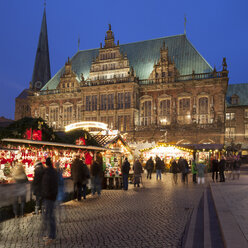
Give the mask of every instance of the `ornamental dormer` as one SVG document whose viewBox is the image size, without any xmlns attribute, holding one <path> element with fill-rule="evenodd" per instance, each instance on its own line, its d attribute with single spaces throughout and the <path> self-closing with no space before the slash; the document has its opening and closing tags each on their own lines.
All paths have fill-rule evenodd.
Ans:
<svg viewBox="0 0 248 248">
<path fill-rule="evenodd" d="M 76 88 L 79 87 L 79 79 L 78 79 L 76 74 L 72 69 L 72 65 L 70 60 L 68 56 L 68 61 L 66 61 L 65 66 L 65 70 L 61 77 L 60 76 L 60 81 L 57 87 L 57 89 L 62 89 L 68 91 L 72 89 L 72 88 Z"/>
<path fill-rule="evenodd" d="M 175 66 L 174 59 L 172 62 L 168 54 L 168 47 L 165 46 L 165 42 L 163 42 L 163 44 L 161 48 L 160 49 L 160 58 L 158 62 L 155 61 L 154 66 L 154 68 L 150 75 L 149 79 L 158 81 L 159 82 L 174 82 L 176 78 L 179 74 L 178 71 Z"/>
<path fill-rule="evenodd" d="M 90 71 L 89 78 L 91 81 L 114 80 L 115 82 L 122 81 L 131 75 L 131 70 L 129 64 L 127 53 L 124 54 L 120 51 L 119 40 L 115 46 L 113 33 L 111 30 L 111 25 L 109 25 L 109 29 L 105 38 L 105 44 L 103 48 L 102 43 L 100 43 L 99 55 L 94 59 L 93 59 Z M 136 74 L 134 71 L 132 74 Z"/>
<path fill-rule="evenodd" d="M 114 42 L 114 35 L 111 29 L 111 24 L 109 24 L 109 29 L 106 33 L 105 39 L 105 43 L 104 48 L 112 48 L 116 46 Z"/>
</svg>

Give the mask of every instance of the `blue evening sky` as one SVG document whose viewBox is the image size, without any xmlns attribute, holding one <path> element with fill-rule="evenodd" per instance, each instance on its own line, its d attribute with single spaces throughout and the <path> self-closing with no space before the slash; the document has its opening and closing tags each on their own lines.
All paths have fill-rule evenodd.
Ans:
<svg viewBox="0 0 248 248">
<path fill-rule="evenodd" d="M 212 67 L 216 65 L 217 70 L 221 70 L 222 58 L 226 56 L 230 79 L 229 83 L 248 83 L 247 77 L 248 41 L 248 17 L 247 13 L 248 5 L 248 0 L 175 0 L 171 1 L 165 0 L 97 0 L 93 1 L 79 0 L 47 0 L 47 8 L 46 6 L 51 71 L 52 76 L 63 66 L 68 56 L 71 57 L 76 53 L 78 44 L 78 37 L 80 37 L 80 50 L 98 48 L 104 39 L 107 28 L 110 22 L 116 38 L 120 40 L 120 44 L 180 34 L 184 33 L 184 13 L 187 17 L 187 37 L 194 46 Z M 28 87 L 31 80 L 44 7 L 44 0 L 0 0 L 0 23 L 1 27 L 0 50 L 0 115 L 14 120 L 15 99 L 23 89 Z"/>
</svg>

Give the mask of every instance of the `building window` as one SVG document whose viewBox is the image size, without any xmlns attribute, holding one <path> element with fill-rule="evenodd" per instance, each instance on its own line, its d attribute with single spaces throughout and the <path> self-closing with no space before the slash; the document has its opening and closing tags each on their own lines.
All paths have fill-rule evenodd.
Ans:
<svg viewBox="0 0 248 248">
<path fill-rule="evenodd" d="M 41 107 L 39 113 L 40 111 L 40 117 L 44 120 L 46 120 L 46 107 Z"/>
<path fill-rule="evenodd" d="M 232 105 L 236 105 L 239 104 L 239 97 L 237 95 L 233 95 L 232 97 L 231 95 L 231 103 Z"/>
<path fill-rule="evenodd" d="M 108 110 L 113 110 L 114 108 L 114 94 L 109 94 L 108 97 Z"/>
<path fill-rule="evenodd" d="M 105 94 L 103 95 L 101 95 L 101 110 L 106 110 L 107 106 L 107 95 Z"/>
<path fill-rule="evenodd" d="M 245 109 L 244 116 L 246 118 L 248 118 L 248 109 Z"/>
<path fill-rule="evenodd" d="M 119 109 L 123 109 L 123 102 L 124 98 L 123 93 L 118 93 L 117 102 L 117 108 Z"/>
<path fill-rule="evenodd" d="M 183 98 L 179 100 L 179 112 L 178 119 L 179 123 L 185 124 L 189 124 L 191 123 L 190 106 L 190 98 Z"/>
<path fill-rule="evenodd" d="M 248 124 L 245 124 L 245 138 L 248 138 Z"/>
<path fill-rule="evenodd" d="M 160 123 L 163 125 L 168 125 L 170 122 L 170 100 L 168 99 L 166 100 L 164 100 L 160 101 L 160 113 L 159 111 L 160 117 L 159 115 Z"/>
<path fill-rule="evenodd" d="M 131 93 L 130 92 L 126 92 L 124 97 L 125 105 L 125 109 L 127 109 L 131 107 Z"/>
<path fill-rule="evenodd" d="M 152 106 L 151 101 L 146 101 L 142 103 L 141 110 L 141 125 L 146 126 L 151 125 L 151 118 L 152 108 L 151 110 Z"/>
<path fill-rule="evenodd" d="M 97 109 L 97 95 L 93 95 L 92 98 L 92 111 L 96 111 Z"/>
<path fill-rule="evenodd" d="M 86 96 L 86 111 L 91 111 L 91 96 Z"/>
<path fill-rule="evenodd" d="M 226 130 L 225 134 L 226 132 L 226 138 L 230 138 L 231 139 L 235 138 L 235 127 L 227 127 Z"/>
<path fill-rule="evenodd" d="M 226 113 L 226 120 L 234 120 L 235 118 L 235 113 Z"/>
<path fill-rule="evenodd" d="M 107 119 L 108 127 L 110 129 L 114 129 L 114 120 L 113 116 L 109 116 Z"/>
<path fill-rule="evenodd" d="M 73 113 L 72 115 L 73 109 L 72 105 L 65 105 L 64 107 L 63 105 L 64 120 L 64 125 L 67 125 L 71 123 L 72 121 Z"/>
<path fill-rule="evenodd" d="M 208 98 L 206 97 L 201 97 L 200 99 L 199 97 L 199 101 L 198 104 L 199 102 L 198 108 L 199 106 L 199 122 L 200 124 L 204 124 L 208 123 Z"/>
</svg>

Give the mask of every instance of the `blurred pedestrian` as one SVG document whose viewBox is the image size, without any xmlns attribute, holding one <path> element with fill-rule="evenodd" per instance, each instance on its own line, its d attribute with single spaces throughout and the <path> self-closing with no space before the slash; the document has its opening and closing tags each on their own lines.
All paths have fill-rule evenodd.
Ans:
<svg viewBox="0 0 248 248">
<path fill-rule="evenodd" d="M 42 179 L 44 172 L 44 167 L 41 161 L 37 160 L 34 166 L 34 176 L 32 184 L 32 188 L 33 194 L 34 194 L 36 198 L 35 205 L 35 214 L 39 214 L 39 210 L 43 211 L 42 210 Z"/>
<path fill-rule="evenodd" d="M 83 199 L 86 199 L 87 187 L 87 186 L 90 176 L 89 168 L 87 166 L 83 160 L 82 169 L 83 167 L 82 174 L 82 181 L 83 195 Z"/>
<path fill-rule="evenodd" d="M 155 166 L 156 172 L 156 178 L 158 181 L 158 177 L 161 181 L 162 168 L 163 169 L 164 164 L 161 159 L 160 159 L 157 155 L 155 160 L 156 162 Z"/>
<path fill-rule="evenodd" d="M 82 160 L 80 159 L 80 155 L 78 154 L 76 154 L 75 158 L 72 163 L 71 168 L 71 176 L 73 181 L 74 189 L 74 199 L 76 199 L 79 201 L 81 201 L 82 194 L 82 190 L 83 172 L 83 164 L 84 164 Z"/>
<path fill-rule="evenodd" d="M 61 220 L 62 212 L 61 204 L 63 203 L 64 199 L 64 184 L 63 171 L 61 167 L 60 169 L 60 163 L 58 162 L 56 162 L 55 166 L 56 168 L 58 180 L 58 190 L 56 202 L 56 210 L 58 218 L 58 220 Z"/>
<path fill-rule="evenodd" d="M 137 187 L 140 187 L 141 179 L 141 174 L 143 173 L 143 169 L 141 164 L 139 160 L 140 159 L 137 159 L 134 164 L 133 166 L 134 176 L 134 186 L 135 188 L 137 184 Z"/>
<path fill-rule="evenodd" d="M 172 158 L 170 169 L 170 172 L 173 173 L 173 180 L 174 184 L 177 184 L 178 178 L 178 174 L 176 174 L 180 171 L 178 165 L 178 164 L 174 158 Z"/>
<path fill-rule="evenodd" d="M 128 180 L 130 168 L 130 164 L 127 157 L 126 157 L 123 163 L 121 168 L 123 183 L 123 188 L 124 190 L 128 190 Z"/>
<path fill-rule="evenodd" d="M 102 156 L 100 152 L 97 152 L 96 157 L 96 159 L 93 163 L 91 167 L 91 173 L 92 195 L 95 195 L 96 191 L 99 197 L 101 194 L 101 188 L 103 173 L 103 165 Z"/>
<path fill-rule="evenodd" d="M 214 183 L 215 181 L 218 182 L 218 164 L 217 155 L 212 161 L 212 179 Z"/>
<path fill-rule="evenodd" d="M 224 173 L 226 165 L 226 161 L 224 157 L 225 156 L 222 156 L 220 161 L 219 164 L 219 168 L 220 182 L 225 182 L 225 178 Z"/>
<path fill-rule="evenodd" d="M 197 171 L 197 169 L 196 164 L 194 159 L 193 158 L 191 166 L 191 170 L 193 177 L 193 183 L 197 183 L 196 177 Z"/>
<path fill-rule="evenodd" d="M 13 211 L 15 215 L 15 219 L 16 218 L 19 216 L 23 217 L 24 215 L 24 208 L 26 200 L 26 196 L 27 190 L 26 186 L 28 182 L 28 179 L 25 172 L 24 168 L 22 164 L 19 163 L 14 167 L 13 172 L 13 178 L 15 182 L 15 195 L 13 205 Z M 20 209 L 18 210 L 19 201 L 20 199 Z"/>
<path fill-rule="evenodd" d="M 42 195 L 44 202 L 45 213 L 43 214 L 42 231 L 43 238 L 46 239 L 46 244 L 50 244 L 51 243 L 55 240 L 56 236 L 56 225 L 54 209 L 55 209 L 55 202 L 57 197 L 58 189 L 58 176 L 57 172 L 53 167 L 53 165 L 50 157 L 49 157 L 47 158 L 46 159 L 46 166 L 42 180 Z"/>
<path fill-rule="evenodd" d="M 200 162 L 196 164 L 198 176 L 198 184 L 202 183 L 203 185 L 205 182 L 205 176 L 204 174 L 206 165 L 202 163 L 204 162 L 201 161 Z"/>
<path fill-rule="evenodd" d="M 145 167 L 145 168 L 147 171 L 147 180 L 148 178 L 151 179 L 153 170 L 154 168 L 154 163 L 152 157 L 150 157 L 147 161 Z"/>
</svg>

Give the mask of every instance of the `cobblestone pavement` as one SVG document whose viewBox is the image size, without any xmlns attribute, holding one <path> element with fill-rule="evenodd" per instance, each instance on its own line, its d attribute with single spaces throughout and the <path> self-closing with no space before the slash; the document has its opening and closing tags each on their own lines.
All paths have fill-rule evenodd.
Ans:
<svg viewBox="0 0 248 248">
<path fill-rule="evenodd" d="M 89 196 L 85 201 L 79 202 L 72 201 L 65 203 L 62 207 L 62 216 L 57 218 L 57 237 L 55 242 L 48 247 L 116 247 L 181 247 L 182 239 L 186 225 L 190 219 L 193 208 L 197 205 L 206 185 L 193 185 L 191 176 L 189 185 L 184 185 L 180 183 L 176 185 L 172 185 L 172 175 L 169 173 L 163 176 L 162 181 L 156 181 L 153 174 L 153 180 L 143 180 L 145 187 L 135 188 L 131 184 L 128 191 L 118 190 L 103 190 L 101 197 L 93 197 Z M 23 218 L 14 219 L 3 222 L 1 236 L 0 247 L 44 247 L 44 241 L 39 236 L 40 220 L 40 216 L 30 215 Z"/>
</svg>

